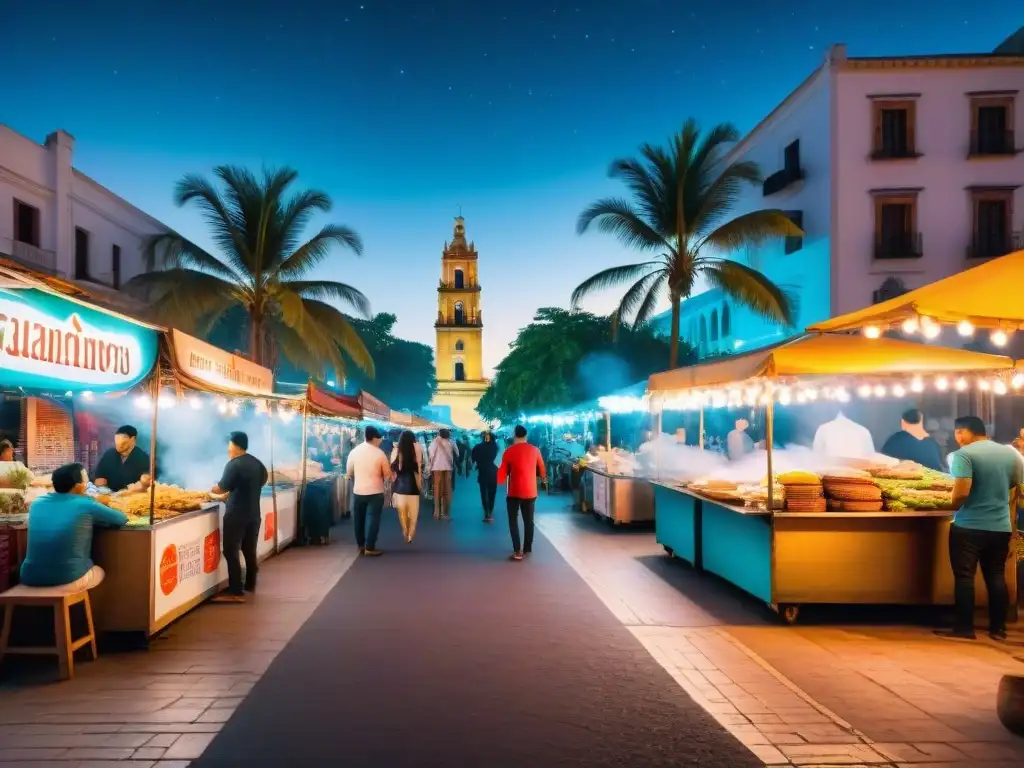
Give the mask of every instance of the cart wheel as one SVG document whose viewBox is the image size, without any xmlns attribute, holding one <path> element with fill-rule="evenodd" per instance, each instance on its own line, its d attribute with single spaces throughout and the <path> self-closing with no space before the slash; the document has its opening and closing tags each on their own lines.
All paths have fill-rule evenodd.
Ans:
<svg viewBox="0 0 1024 768">
<path fill-rule="evenodd" d="M 668 556 L 673 558 L 675 557 L 674 550 L 670 547 L 666 545 L 662 545 L 664 550 Z"/>
<path fill-rule="evenodd" d="M 796 605 L 785 605 L 779 607 L 779 612 L 784 621 L 789 625 L 795 625 L 798 620 L 800 612 L 800 606 Z"/>
</svg>

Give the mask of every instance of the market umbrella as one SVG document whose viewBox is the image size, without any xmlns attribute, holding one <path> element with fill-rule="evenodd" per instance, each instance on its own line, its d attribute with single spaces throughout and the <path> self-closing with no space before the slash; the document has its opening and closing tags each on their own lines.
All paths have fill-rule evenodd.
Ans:
<svg viewBox="0 0 1024 768">
<path fill-rule="evenodd" d="M 1024 301 L 1020 300 L 1019 290 L 1024 281 L 1024 250 L 989 261 L 886 301 L 812 325 L 807 330 L 811 332 L 827 332 L 855 330 L 871 325 L 889 325 L 919 316 L 929 317 L 940 323 L 955 323 L 966 321 L 977 327 L 1002 329 L 1007 331 L 1024 327 Z"/>
</svg>

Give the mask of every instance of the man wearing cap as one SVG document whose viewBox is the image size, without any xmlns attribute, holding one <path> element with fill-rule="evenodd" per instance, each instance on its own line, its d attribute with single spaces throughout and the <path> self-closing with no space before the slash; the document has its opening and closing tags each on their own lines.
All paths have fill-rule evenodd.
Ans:
<svg viewBox="0 0 1024 768">
<path fill-rule="evenodd" d="M 380 519 L 384 501 L 385 483 L 393 479 L 393 472 L 388 458 L 380 447 L 382 436 L 376 427 L 367 426 L 365 430 L 365 441 L 353 449 L 347 458 L 346 475 L 353 479 L 353 514 L 356 541 L 361 555 L 378 556 L 382 553 L 376 547 L 380 524 Z M 369 527 L 367 531 L 367 520 L 369 516 Z"/>
<path fill-rule="evenodd" d="M 130 425 L 123 425 L 117 429 L 114 440 L 115 445 L 103 454 L 93 473 L 94 479 L 93 483 L 98 487 L 108 487 L 112 493 L 127 489 L 140 490 L 148 487 L 150 483 L 150 456 L 136 445 L 138 433 L 135 427 Z"/>
</svg>

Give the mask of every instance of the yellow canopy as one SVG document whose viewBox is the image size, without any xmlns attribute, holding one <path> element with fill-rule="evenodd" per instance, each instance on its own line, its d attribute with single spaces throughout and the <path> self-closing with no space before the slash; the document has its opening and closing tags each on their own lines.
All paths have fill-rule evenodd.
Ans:
<svg viewBox="0 0 1024 768">
<path fill-rule="evenodd" d="M 828 332 L 860 329 L 868 325 L 891 324 L 915 315 L 928 316 L 940 322 L 955 323 L 966 319 L 976 326 L 992 328 L 1003 327 L 1024 328 L 1024 302 L 1020 297 L 1020 286 L 1024 284 L 1024 251 L 1019 251 L 984 263 L 878 304 L 810 326 L 808 332 Z"/>
<path fill-rule="evenodd" d="M 881 375 L 927 373 L 952 373 L 1009 370 L 1015 365 L 1009 357 L 886 338 L 868 339 L 859 335 L 807 335 L 775 346 L 741 355 L 731 356 L 723 360 L 690 366 L 652 375 L 648 382 L 648 392 L 663 392 L 725 385 L 759 377 L 770 378 L 823 375 Z"/>
</svg>

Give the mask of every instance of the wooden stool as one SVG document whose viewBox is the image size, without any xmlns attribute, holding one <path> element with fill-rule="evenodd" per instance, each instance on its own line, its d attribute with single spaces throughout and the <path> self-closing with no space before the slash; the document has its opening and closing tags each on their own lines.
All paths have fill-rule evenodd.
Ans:
<svg viewBox="0 0 1024 768">
<path fill-rule="evenodd" d="M 0 635 L 0 663 L 6 654 L 57 655 L 61 680 L 70 679 L 74 674 L 74 652 L 88 643 L 94 661 L 98 655 L 91 606 L 88 590 L 71 591 L 66 587 L 30 587 L 18 585 L 0 594 L 0 607 L 4 608 L 3 626 Z M 53 608 L 55 640 L 54 647 L 20 646 L 8 646 L 15 607 L 43 606 Z M 84 603 L 88 634 L 74 641 L 71 635 L 70 607 L 79 603 Z"/>
</svg>

